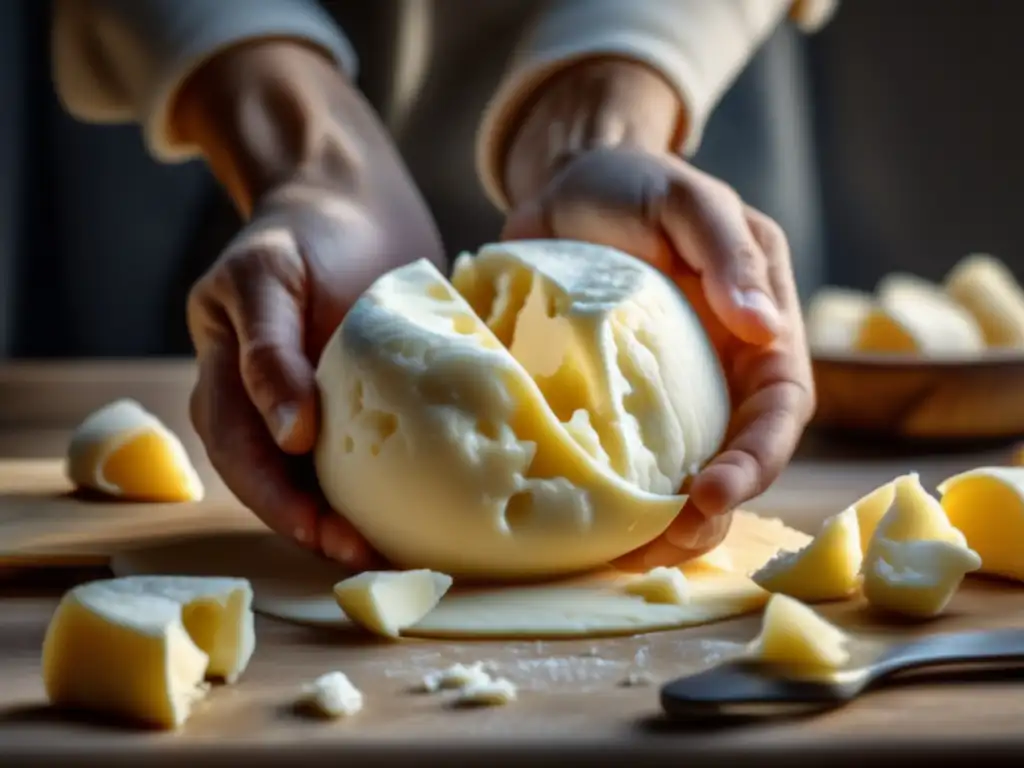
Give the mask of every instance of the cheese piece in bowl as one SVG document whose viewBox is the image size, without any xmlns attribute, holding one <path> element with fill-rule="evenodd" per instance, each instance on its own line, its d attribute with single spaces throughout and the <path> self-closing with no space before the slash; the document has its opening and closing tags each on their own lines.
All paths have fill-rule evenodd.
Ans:
<svg viewBox="0 0 1024 768">
<path fill-rule="evenodd" d="M 961 260 L 948 275 L 945 281 L 946 291 L 972 314 L 980 326 L 988 346 L 996 348 L 1024 348 L 1024 290 L 1006 265 L 994 257 L 983 254 L 972 254 Z"/>
<path fill-rule="evenodd" d="M 685 503 L 678 490 L 720 447 L 731 411 L 722 367 L 700 321 L 680 291 L 656 269 L 617 250 L 569 241 L 525 241 L 491 246 L 457 260 L 451 282 L 423 259 L 384 275 L 357 301 L 326 347 L 318 368 L 323 421 L 314 460 L 325 497 L 391 562 L 403 568 L 425 568 L 453 575 L 513 579 L 564 574 L 598 567 L 656 538 Z"/>
<path fill-rule="evenodd" d="M 852 347 L 861 325 L 874 308 L 874 299 L 870 294 L 846 288 L 824 287 L 814 295 L 807 309 L 805 320 L 809 346 L 816 352 L 840 352 L 847 351 Z"/>
<path fill-rule="evenodd" d="M 876 306 L 863 321 L 853 344 L 855 350 L 864 353 L 899 353 L 933 357 L 972 355 L 980 354 L 985 349 L 985 341 L 981 330 L 974 318 L 939 287 L 914 276 L 897 273 L 886 277 L 876 291 L 877 301 Z"/>
</svg>

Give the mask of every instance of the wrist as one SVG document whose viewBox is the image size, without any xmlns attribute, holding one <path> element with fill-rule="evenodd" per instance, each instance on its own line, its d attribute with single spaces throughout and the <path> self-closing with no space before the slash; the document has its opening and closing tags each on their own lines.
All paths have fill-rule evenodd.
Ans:
<svg viewBox="0 0 1024 768">
<path fill-rule="evenodd" d="M 327 55 L 298 40 L 262 40 L 244 44 L 220 54 L 202 66 L 183 86 L 172 108 L 169 129 L 174 140 L 196 146 L 242 213 L 248 217 L 257 201 L 268 191 L 290 181 L 337 189 L 353 182 L 363 148 L 351 121 L 342 118 L 366 111 L 359 93 Z"/>
<path fill-rule="evenodd" d="M 540 192 L 560 167 L 577 154 L 598 148 L 625 147 L 656 153 L 672 151 L 681 144 L 687 125 L 685 110 L 677 92 L 660 73 L 643 63 L 623 59 L 595 58 L 574 65 L 558 73 L 538 88 L 533 97 L 514 118 L 504 149 L 504 191 L 512 206 Z"/>
</svg>

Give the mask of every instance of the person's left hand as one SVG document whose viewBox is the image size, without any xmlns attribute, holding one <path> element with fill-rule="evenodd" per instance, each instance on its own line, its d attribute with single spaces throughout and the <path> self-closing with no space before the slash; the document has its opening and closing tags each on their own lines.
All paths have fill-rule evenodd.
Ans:
<svg viewBox="0 0 1024 768">
<path fill-rule="evenodd" d="M 733 414 L 722 450 L 693 478 L 685 507 L 661 537 L 621 559 L 616 565 L 633 570 L 679 563 L 715 548 L 727 533 L 734 508 L 765 491 L 787 465 L 814 409 L 815 400 L 808 351 L 786 236 L 772 218 L 746 205 L 730 187 L 670 154 L 623 147 L 575 152 L 541 184 L 522 184 L 526 194 L 515 194 L 516 173 L 536 167 L 526 129 L 511 147 L 507 166 L 513 204 L 502 236 L 506 239 L 565 238 L 612 246 L 647 261 L 671 276 L 695 308 L 719 353 L 730 389 Z"/>
</svg>

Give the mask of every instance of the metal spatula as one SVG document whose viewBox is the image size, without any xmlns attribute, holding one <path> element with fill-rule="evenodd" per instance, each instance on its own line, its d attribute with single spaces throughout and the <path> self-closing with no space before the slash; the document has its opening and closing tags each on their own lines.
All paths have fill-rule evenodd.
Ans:
<svg viewBox="0 0 1024 768">
<path fill-rule="evenodd" d="M 661 705 L 669 716 L 737 716 L 752 717 L 831 708 L 847 703 L 869 688 L 900 672 L 922 668 L 976 664 L 996 665 L 1024 661 L 1024 629 L 940 634 L 888 647 L 866 664 L 819 676 L 796 675 L 793 670 L 774 668 L 742 660 L 729 662 L 694 675 L 680 678 L 665 684 L 661 690 Z"/>
</svg>

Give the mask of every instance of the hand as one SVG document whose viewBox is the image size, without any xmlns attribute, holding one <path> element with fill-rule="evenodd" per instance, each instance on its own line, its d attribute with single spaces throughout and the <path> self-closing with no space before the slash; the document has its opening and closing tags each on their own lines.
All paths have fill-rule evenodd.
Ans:
<svg viewBox="0 0 1024 768">
<path fill-rule="evenodd" d="M 355 529 L 327 506 L 315 481 L 309 456 L 318 434 L 318 397 L 314 368 L 323 348 L 353 302 L 380 274 L 420 257 L 444 264 L 440 239 L 425 206 L 368 106 L 317 53 L 259 48 L 242 52 L 249 60 L 224 62 L 225 69 L 251 78 L 264 65 L 274 78 L 290 72 L 278 59 L 282 56 L 305 76 L 289 84 L 289 115 L 297 135 L 277 134 L 277 151 L 268 151 L 266 133 L 255 139 L 246 134 L 247 124 L 211 124 L 210 116 L 188 133 L 204 137 L 209 154 L 242 210 L 252 209 L 252 220 L 193 289 L 188 302 L 188 323 L 198 356 L 199 376 L 190 401 L 193 422 L 213 465 L 232 492 L 273 530 L 355 568 L 369 568 L 375 554 Z M 245 81 L 211 99 L 248 96 L 251 107 L 255 88 L 270 89 L 274 83 Z M 269 112 L 260 117 L 283 130 L 289 125 Z M 303 90 L 318 82 L 312 75 L 322 78 L 301 110 Z M 334 115 L 317 112 L 317 103 L 336 105 Z M 295 162 L 292 173 L 280 173 L 290 155 Z M 211 82 L 223 84 L 227 75 L 222 69 Z M 257 147 L 240 159 L 233 150 Z M 252 181 L 270 179 L 267 186 Z"/>
<path fill-rule="evenodd" d="M 640 569 L 681 562 L 716 547 L 728 531 L 732 509 L 765 491 L 787 465 L 815 405 L 808 352 L 786 237 L 773 220 L 744 204 L 730 188 L 665 151 L 653 151 L 631 140 L 620 124 L 605 147 L 566 153 L 538 152 L 535 141 L 543 132 L 530 126 L 531 116 L 510 149 L 506 176 L 512 206 L 503 235 L 507 239 L 564 237 L 612 246 L 646 260 L 672 277 L 694 306 L 721 357 L 730 389 L 734 412 L 722 450 L 691 482 L 687 504 L 663 536 L 618 562 L 621 567 Z M 552 113 L 573 108 L 564 98 L 555 100 L 540 122 L 559 123 Z M 554 156 L 556 165 L 542 184 L 535 169 Z M 619 90 L 627 101 L 643 90 L 637 83 Z"/>
</svg>

